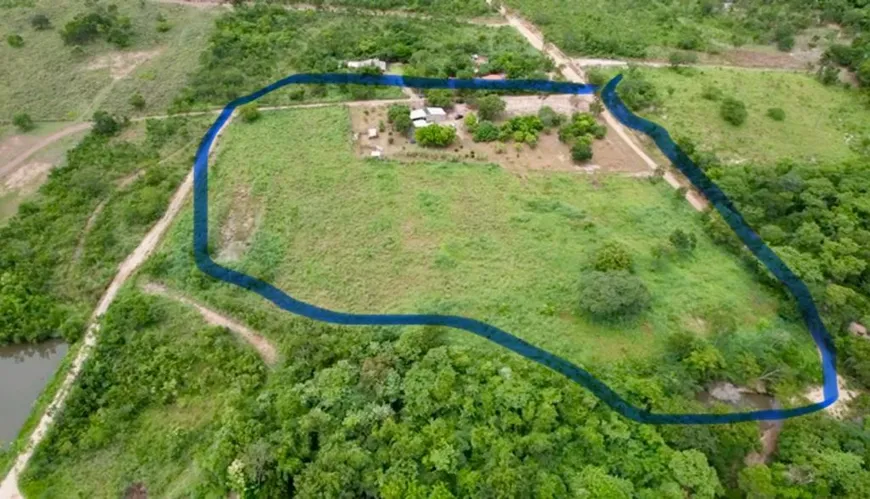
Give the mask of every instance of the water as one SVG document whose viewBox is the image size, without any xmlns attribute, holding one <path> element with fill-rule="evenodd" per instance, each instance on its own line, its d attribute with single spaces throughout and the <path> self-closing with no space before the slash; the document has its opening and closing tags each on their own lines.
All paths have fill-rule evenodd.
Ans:
<svg viewBox="0 0 870 499">
<path fill-rule="evenodd" d="M 35 345 L 16 345 L 0 347 L 0 446 L 4 447 L 15 438 L 31 411 L 32 406 L 68 350 L 68 345 L 60 341 L 50 341 Z"/>
</svg>

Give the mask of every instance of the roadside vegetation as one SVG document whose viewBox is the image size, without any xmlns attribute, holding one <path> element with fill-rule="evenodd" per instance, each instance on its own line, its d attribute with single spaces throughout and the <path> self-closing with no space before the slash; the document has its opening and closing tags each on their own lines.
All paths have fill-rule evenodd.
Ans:
<svg viewBox="0 0 870 499">
<path fill-rule="evenodd" d="M 150 226 L 163 212 L 170 197 L 189 167 L 190 154 L 178 154 L 161 165 L 161 159 L 185 147 L 192 152 L 196 137 L 204 130 L 204 121 L 185 118 L 179 118 L 129 125 L 106 113 L 95 113 L 95 129 L 67 154 L 66 163 L 53 171 L 34 197 L 20 205 L 18 212 L 0 230 L 0 295 L 0 344 L 37 341 L 57 337 L 73 342 L 82 334 L 84 325 L 102 291 L 114 275 L 118 264 L 139 242 Z M 88 228 L 88 221 L 102 203 L 102 208 Z"/>
<path fill-rule="evenodd" d="M 196 67 L 197 58 L 207 43 L 207 33 L 212 27 L 215 14 L 210 10 L 145 1 L 141 2 L 82 2 L 70 0 L 35 0 L 27 2 L 0 2 L 0 32 L 21 35 L 24 43 L 19 49 L 0 49 L 0 65 L 3 69 L 4 84 L 0 86 L 0 119 L 9 120 L 18 113 L 28 113 L 34 121 L 86 119 L 97 109 L 126 114 L 137 112 L 155 114 L 164 111 L 186 82 L 187 74 Z M 137 92 L 142 95 L 145 105 L 133 109 L 128 101 Z"/>
<path fill-rule="evenodd" d="M 388 10 L 396 12 L 403 11 L 446 16 L 478 16 L 492 12 L 484 0 L 354 0 L 321 0 L 317 1 L 303 0 L 272 0 L 272 3 L 292 5 L 310 5 L 323 9 L 327 9 L 335 7 L 380 10 Z"/>
<path fill-rule="evenodd" d="M 807 28 L 828 23 L 841 23 L 849 29 L 861 30 L 868 19 L 863 0 L 820 0 L 809 5 L 803 0 L 747 0 L 732 2 L 708 0 L 693 2 L 674 0 L 651 2 L 644 0 L 592 0 L 581 2 L 565 2 L 558 0 L 502 0 L 504 4 L 518 10 L 520 14 L 542 29 L 547 39 L 569 53 L 578 55 L 629 58 L 661 57 L 675 49 L 711 52 L 747 45 L 771 45 L 782 51 L 789 51 L 795 46 L 795 37 Z"/>
<path fill-rule="evenodd" d="M 449 76 L 469 78 L 475 74 L 504 73 L 511 78 L 546 78 L 546 72 L 553 68 L 552 62 L 528 45 L 522 37 L 509 27 L 493 28 L 445 20 L 425 20 L 364 14 L 350 15 L 341 13 L 292 11 L 276 6 L 257 5 L 236 9 L 221 16 L 198 69 L 175 103 L 174 109 L 223 105 L 234 98 L 254 91 L 274 81 L 294 73 L 326 73 L 347 72 L 346 62 L 378 58 L 390 64 L 400 63 L 404 75 L 445 78 Z M 396 87 L 310 85 L 296 86 L 273 93 L 261 100 L 259 104 L 286 104 L 308 100 L 338 100 L 401 97 L 401 90 Z M 487 62 L 476 69 L 472 57 L 475 53 L 487 56 Z M 377 68 L 361 68 L 360 73 L 380 73 Z"/>
</svg>

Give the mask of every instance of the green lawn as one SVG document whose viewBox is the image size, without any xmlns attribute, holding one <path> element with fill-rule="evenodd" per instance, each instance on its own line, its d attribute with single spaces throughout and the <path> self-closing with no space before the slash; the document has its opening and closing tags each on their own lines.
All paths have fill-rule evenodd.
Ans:
<svg viewBox="0 0 870 499">
<path fill-rule="evenodd" d="M 856 91 L 836 86 L 825 86 L 808 75 L 797 73 L 731 69 L 688 70 L 682 73 L 667 69 L 642 68 L 642 73 L 656 85 L 663 104 L 658 109 L 644 114 L 666 128 L 672 136 L 688 136 L 705 148 L 714 150 L 726 161 L 771 163 L 784 159 L 826 162 L 843 160 L 870 153 L 870 147 L 860 147 L 862 141 L 870 141 L 870 112 L 858 102 Z M 720 115 L 721 101 L 707 100 L 701 96 L 706 87 L 716 87 L 726 96 L 734 97 L 746 104 L 748 119 L 740 126 L 729 125 Z M 766 116 L 768 108 L 782 108 L 786 113 L 785 121 L 778 122 Z"/>
<path fill-rule="evenodd" d="M 144 113 L 162 113 L 196 67 L 199 54 L 205 48 L 216 11 L 149 2 L 117 2 L 120 14 L 130 17 L 134 28 L 134 35 L 131 46 L 122 50 L 102 41 L 83 46 L 83 50 L 76 54 L 72 47 L 64 45 L 59 33 L 63 26 L 77 14 L 88 11 L 83 3 L 70 0 L 35 0 L 31 2 L 12 2 L 13 7 L 0 5 L 0 31 L 4 39 L 0 47 L 0 62 L 4 75 L 4 84 L 0 86 L 0 119 L 8 120 L 17 112 L 27 112 L 35 119 L 63 119 L 68 120 L 88 118 L 97 108 L 127 114 L 134 114 L 128 100 L 135 91 L 141 92 L 146 102 Z M 150 52 L 150 58 L 140 63 L 125 77 L 114 81 L 107 66 L 96 70 L 107 57 L 131 58 L 130 53 Z M 47 14 L 53 26 L 51 30 L 37 31 L 30 24 L 30 18 L 38 13 Z M 5 41 L 6 35 L 15 33 L 24 37 L 23 48 L 12 48 Z M 158 16 L 161 12 L 172 26 L 168 32 L 160 33 L 156 30 Z"/>
<path fill-rule="evenodd" d="M 212 254 L 223 255 L 228 240 L 251 244 L 238 260 L 223 263 L 273 283 L 296 298 L 338 310 L 356 312 L 431 312 L 457 314 L 484 320 L 574 361 L 587 363 L 654 354 L 667 333 L 685 328 L 705 335 L 722 315 L 733 316 L 741 331 L 793 328 L 776 320 L 777 300 L 743 269 L 737 260 L 704 236 L 701 222 L 687 204 L 677 201 L 668 187 L 637 179 L 536 173 L 523 180 L 495 166 L 380 162 L 360 160 L 351 152 L 349 120 L 346 109 L 335 107 L 265 113 L 257 124 L 233 124 L 219 145 L 222 151 L 209 172 Z M 619 324 L 595 323 L 577 312 L 578 279 L 591 251 L 609 239 L 620 241 L 634 251 L 637 272 L 653 294 L 653 308 L 636 320 Z M 256 309 L 272 309 L 263 299 L 229 285 L 214 283 L 193 267 L 190 250 L 191 218 L 189 210 L 181 217 L 148 269 L 157 278 L 243 316 Z M 656 267 L 649 250 L 679 227 L 699 235 L 695 256 Z"/>
</svg>

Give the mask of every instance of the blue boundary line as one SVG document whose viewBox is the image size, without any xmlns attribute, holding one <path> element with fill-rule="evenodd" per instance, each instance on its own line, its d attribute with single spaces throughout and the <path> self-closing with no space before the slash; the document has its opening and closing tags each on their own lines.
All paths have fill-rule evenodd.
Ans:
<svg viewBox="0 0 870 499">
<path fill-rule="evenodd" d="M 210 276 L 254 292 L 285 310 L 312 319 L 334 324 L 394 326 L 425 325 L 452 327 L 470 332 L 558 372 L 586 388 L 621 415 L 640 423 L 663 424 L 715 424 L 762 420 L 785 419 L 818 411 L 834 403 L 838 398 L 833 341 L 823 324 L 807 287 L 761 239 L 749 226 L 723 192 L 678 147 L 663 128 L 631 113 L 616 94 L 616 87 L 621 80 L 621 75 L 610 81 L 602 90 L 602 99 L 607 107 L 622 123 L 651 137 L 662 151 L 713 205 L 747 247 L 786 287 L 797 300 L 805 323 L 821 353 L 824 378 L 824 401 L 803 407 L 722 414 L 670 414 L 652 413 L 631 404 L 586 370 L 492 325 L 473 319 L 458 316 L 426 314 L 352 314 L 329 310 L 294 298 L 277 288 L 257 278 L 221 266 L 214 262 L 208 252 L 208 153 L 219 131 L 237 107 L 251 102 L 273 91 L 292 84 L 351 84 L 464 89 L 519 90 L 555 93 L 589 94 L 597 90 L 593 85 L 536 80 L 507 80 L 503 81 L 415 78 L 390 75 L 376 76 L 349 74 L 298 74 L 280 80 L 251 94 L 235 99 L 226 106 L 200 142 L 194 165 L 194 258 L 199 269 Z"/>
</svg>

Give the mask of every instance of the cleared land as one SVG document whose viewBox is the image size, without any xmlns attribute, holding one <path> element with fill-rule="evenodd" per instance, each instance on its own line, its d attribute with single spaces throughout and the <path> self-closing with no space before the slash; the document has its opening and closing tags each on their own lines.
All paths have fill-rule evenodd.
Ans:
<svg viewBox="0 0 870 499">
<path fill-rule="evenodd" d="M 464 315 L 491 322 L 551 351 L 582 363 L 641 357 L 657 352 L 668 332 L 687 328 L 705 336 L 723 313 L 733 316 L 740 332 L 794 329 L 776 318 L 777 300 L 741 268 L 736 259 L 704 237 L 699 219 L 667 186 L 631 178 L 532 172 L 523 180 L 499 167 L 456 163 L 406 164 L 360 160 L 352 149 L 348 110 L 338 107 L 268 113 L 257 124 L 231 126 L 222 144 L 224 153 L 210 169 L 210 206 L 212 251 L 222 263 L 272 282 L 295 297 L 338 310 L 357 312 L 432 312 Z M 636 320 L 617 324 L 591 321 L 577 311 L 578 277 L 593 249 L 608 240 L 621 241 L 635 253 L 637 273 L 645 281 L 653 297 L 652 310 Z M 193 265 L 189 248 L 191 217 L 180 218 L 162 250 L 148 264 L 153 278 L 229 310 L 248 311 L 272 307 L 259 297 L 202 277 Z M 700 243 L 694 257 L 656 265 L 649 251 L 678 227 L 698 234 Z"/>
<path fill-rule="evenodd" d="M 0 86 L 0 119 L 9 120 L 15 113 L 28 112 L 34 120 L 55 119 L 70 120 L 89 117 L 97 108 L 131 115 L 134 111 L 128 100 L 137 90 L 145 98 L 145 108 L 136 112 L 149 113 L 162 112 L 185 84 L 189 73 L 196 68 L 199 54 L 205 49 L 216 14 L 210 11 L 178 5 L 155 4 L 151 2 L 118 2 L 119 15 L 129 17 L 133 27 L 131 45 L 122 50 L 101 40 L 76 48 L 64 44 L 60 35 L 61 28 L 76 15 L 90 11 L 83 3 L 69 0 L 37 0 L 33 2 L 12 2 L 0 7 L 0 33 L 21 35 L 24 40 L 23 48 L 12 48 L 5 44 L 0 52 L 0 62 L 4 75 L 4 84 Z M 31 25 L 31 19 L 37 13 L 46 14 L 52 25 L 52 29 L 36 30 Z M 166 19 L 170 29 L 162 33 L 157 30 L 159 14 Z"/>
<path fill-rule="evenodd" d="M 665 127 L 673 137 L 690 137 L 704 149 L 715 151 L 723 161 L 734 163 L 743 162 L 773 163 L 784 159 L 824 162 L 839 161 L 864 156 L 870 153 L 870 111 L 855 102 L 858 96 L 854 90 L 835 86 L 825 86 L 806 74 L 729 69 L 683 69 L 679 71 L 663 68 L 639 68 L 640 73 L 656 86 L 661 103 L 655 110 L 641 113 Z M 744 124 L 734 127 L 721 117 L 722 98 L 733 97 L 745 104 L 749 116 Z M 785 113 L 784 121 L 775 121 L 766 115 L 770 108 L 781 108 Z M 712 100 L 702 96 L 711 89 L 719 90 L 720 98 Z"/>
</svg>

